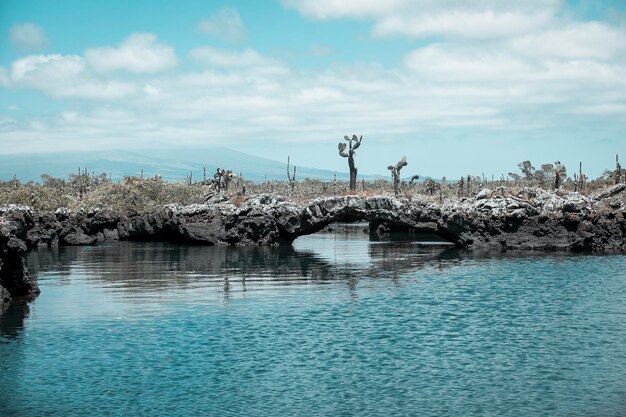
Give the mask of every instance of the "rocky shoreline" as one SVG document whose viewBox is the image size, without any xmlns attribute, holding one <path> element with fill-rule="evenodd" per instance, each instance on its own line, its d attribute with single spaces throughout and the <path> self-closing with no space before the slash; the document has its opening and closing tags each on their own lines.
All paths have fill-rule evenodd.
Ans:
<svg viewBox="0 0 626 417">
<path fill-rule="evenodd" d="M 317 199 L 301 205 L 281 197 L 265 194 L 248 197 L 239 205 L 232 204 L 227 197 L 219 197 L 205 204 L 188 206 L 170 205 L 150 214 L 131 214 L 102 210 L 73 213 L 66 209 L 59 209 L 52 213 L 40 213 L 28 207 L 11 205 L 0 209 L 0 294 L 5 301 L 18 297 L 31 299 L 39 294 L 39 289 L 25 267 L 24 254 L 31 248 L 61 245 L 90 245 L 105 241 L 126 240 L 154 240 L 215 245 L 264 245 L 291 244 L 297 237 L 318 232 L 335 222 L 369 221 L 371 233 L 382 234 L 392 231 L 409 231 L 435 234 L 463 249 L 472 250 L 551 250 L 605 253 L 624 253 L 626 249 L 626 185 L 620 184 L 589 197 L 574 192 L 559 194 L 538 189 L 523 189 L 513 195 L 506 189 L 490 190 L 484 189 L 474 197 L 439 203 L 431 199 L 415 198 L 341 196 Z"/>
</svg>

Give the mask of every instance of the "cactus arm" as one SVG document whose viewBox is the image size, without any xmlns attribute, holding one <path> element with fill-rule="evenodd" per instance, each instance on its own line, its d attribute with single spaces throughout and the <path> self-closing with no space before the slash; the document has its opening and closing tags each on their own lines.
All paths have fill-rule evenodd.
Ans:
<svg viewBox="0 0 626 417">
<path fill-rule="evenodd" d="M 346 144 L 344 143 L 339 143 L 338 145 L 339 155 L 343 157 L 348 157 L 349 155 L 345 152 L 346 146 Z"/>
</svg>

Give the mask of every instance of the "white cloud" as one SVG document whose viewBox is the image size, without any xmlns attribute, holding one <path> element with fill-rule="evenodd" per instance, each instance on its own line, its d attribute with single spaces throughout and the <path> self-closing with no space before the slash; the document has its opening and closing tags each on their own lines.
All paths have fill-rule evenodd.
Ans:
<svg viewBox="0 0 626 417">
<path fill-rule="evenodd" d="M 69 98 L 115 99 L 127 96 L 134 92 L 134 85 L 113 80 L 99 80 L 91 76 L 86 70 L 86 64 L 83 58 L 77 55 L 67 55 L 54 54 L 50 55 L 32 55 L 21 58 L 13 62 L 11 69 L 11 85 L 17 87 L 28 87 L 37 89 L 52 97 Z"/>
<path fill-rule="evenodd" d="M 304 16 L 313 19 L 322 20 L 346 18 L 353 19 L 368 19 L 374 21 L 373 34 L 379 37 L 401 36 L 410 37 L 431 37 L 435 36 L 477 39 L 496 38 L 526 33 L 547 24 L 555 14 L 561 4 L 561 0 L 528 0 L 521 2 L 490 0 L 390 0 L 386 1 L 370 0 L 283 0 L 284 5 L 297 11 Z"/>
<path fill-rule="evenodd" d="M 167 45 L 157 42 L 156 35 L 149 33 L 134 33 L 124 40 L 117 48 L 113 47 L 101 47 L 88 49 L 85 53 L 85 57 L 91 68 L 99 72 L 107 72 L 117 70 L 124 70 L 136 73 L 154 73 L 174 67 L 177 63 L 177 59 L 173 48 Z"/>
<path fill-rule="evenodd" d="M 85 63 L 81 56 L 75 55 L 67 55 L 53 54 L 51 55 L 32 55 L 19 59 L 12 64 L 12 79 L 18 83 L 45 84 L 78 77 L 85 69 Z"/>
<path fill-rule="evenodd" d="M 521 54 L 540 57 L 553 57 L 575 59 L 600 59 L 605 60 L 626 52 L 626 30 L 613 28 L 605 24 L 597 22 L 582 22 L 568 25 L 564 27 L 545 30 L 523 36 L 512 40 L 511 45 L 513 50 Z"/>
<path fill-rule="evenodd" d="M 146 84 L 143 89 L 143 90 L 148 96 L 152 96 L 152 97 L 161 95 L 162 94 L 160 90 L 154 86 L 150 84 Z"/>
<path fill-rule="evenodd" d="M 619 115 L 626 118 L 626 103 L 601 103 L 599 104 L 582 106 L 574 108 L 572 112 L 578 114 L 603 115 Z"/>
<path fill-rule="evenodd" d="M 436 38 L 411 51 L 408 46 L 400 65 L 371 62 L 347 62 L 340 58 L 325 68 L 303 69 L 287 64 L 291 61 L 300 64 L 306 52 L 322 55 L 333 51 L 321 46 L 277 59 L 253 49 L 203 46 L 192 49 L 185 58 L 195 62 L 193 66 L 181 66 L 174 71 L 156 72 L 177 59 L 173 50 L 163 55 L 173 59 L 154 59 L 144 51 L 162 47 L 153 35 L 132 35 L 118 47 L 89 49 L 85 55 L 29 55 L 14 62 L 9 71 L 0 67 L 0 85 L 36 89 L 54 98 L 118 99 L 112 111 L 110 102 L 95 101 L 77 112 L 71 110 L 52 119 L 11 122 L 10 143 L 55 143 L 103 143 L 110 147 L 146 143 L 168 144 L 174 138 L 184 144 L 220 144 L 235 137 L 239 146 L 262 138 L 278 143 L 305 139 L 314 144 L 337 136 L 339 131 L 355 129 L 370 137 L 387 138 L 396 134 L 408 143 L 417 138 L 493 135 L 506 137 L 519 132 L 544 138 L 591 119 L 623 127 L 626 92 L 625 28 L 598 22 L 580 22 L 554 17 L 551 11 L 559 5 L 553 1 L 530 0 L 522 3 L 482 0 L 470 3 L 464 0 L 366 1 L 290 1 L 303 7 L 309 17 L 324 19 L 344 17 L 370 19 L 375 35 L 387 23 L 399 18 L 407 25 L 379 35 Z M 441 4 L 453 6 L 450 13 L 443 13 Z M 385 48 L 386 42 L 376 41 L 374 48 Z M 538 22 L 528 20 L 528 16 L 539 16 Z"/>
<path fill-rule="evenodd" d="M 270 64 L 274 62 L 270 59 L 263 57 L 256 50 L 248 49 L 240 52 L 226 49 L 217 48 L 209 46 L 193 48 L 189 53 L 190 58 L 213 66 L 232 67 L 245 67 Z"/>
<path fill-rule="evenodd" d="M 246 76 L 271 76 L 289 73 L 289 68 L 279 60 L 264 56 L 252 49 L 246 49 L 242 51 L 218 48 L 207 46 L 193 48 L 189 53 L 190 58 L 211 67 L 224 68 L 241 68 L 241 76 L 245 70 Z"/>
<path fill-rule="evenodd" d="M 572 82 L 585 83 L 601 84 L 618 89 L 626 87 L 626 68 L 622 65 L 614 63 L 610 64 L 588 60 L 568 60 L 566 61 L 547 61 L 543 66 L 544 70 L 538 73 L 534 78 L 548 82 L 565 82 L 569 84 Z M 589 89 L 593 86 L 588 84 L 584 84 L 579 86 L 570 86 L 576 89 Z"/>
<path fill-rule="evenodd" d="M 497 13 L 491 10 L 475 11 L 461 11 L 457 10 L 439 14 L 410 16 L 398 15 L 386 17 L 380 20 L 374 25 L 373 34 L 379 37 L 401 36 L 412 37 L 424 37 L 439 36 L 449 38 L 459 38 L 486 39 L 511 36 L 530 32 L 535 29 L 543 27 L 550 21 L 552 14 L 548 12 L 529 13 L 513 12 Z"/>
<path fill-rule="evenodd" d="M 205 71 L 201 73 L 189 73 L 181 75 L 173 81 L 185 87 L 222 87 L 231 88 L 235 86 L 246 84 L 245 78 L 241 74 L 233 73 L 222 73 L 214 71 Z"/>
<path fill-rule="evenodd" d="M 405 62 L 408 68 L 426 80 L 453 81 L 466 81 L 503 79 L 514 80 L 532 71 L 531 66 L 507 54 L 490 50 L 471 49 L 463 47 L 457 47 L 447 44 L 425 46 L 406 55 Z"/>
<path fill-rule="evenodd" d="M 302 90 L 298 93 L 298 98 L 304 102 L 326 102 L 333 101 L 344 98 L 344 94 L 340 91 L 336 89 L 327 87 L 313 87 L 311 88 L 306 88 Z"/>
<path fill-rule="evenodd" d="M 571 85 L 572 82 L 585 83 L 598 83 L 609 85 L 622 86 L 626 85 L 626 67 L 617 62 L 607 63 L 581 59 L 559 59 L 555 57 L 536 59 L 518 55 L 510 51 L 503 46 L 486 49 L 479 46 L 461 46 L 450 44 L 434 44 L 413 51 L 405 56 L 405 64 L 413 73 L 430 81 L 463 83 L 467 85 L 477 81 L 512 86 L 528 83 L 528 88 L 537 87 L 532 83 L 543 82 L 551 88 L 561 87 L 559 83 L 565 82 L 570 89 L 584 89 L 586 85 Z"/>
<path fill-rule="evenodd" d="M 301 14 L 307 17 L 319 20 L 335 19 L 340 18 L 370 18 L 401 11 L 411 6 L 412 0 L 389 0 L 385 1 L 373 0 L 283 0 L 283 4 L 288 7 L 295 9 Z"/>
<path fill-rule="evenodd" d="M 528 12 L 544 9 L 554 10 L 562 4 L 562 0 L 527 0 L 523 2 L 496 0 L 390 0 L 386 1 L 372 0 L 281 0 L 285 6 L 296 10 L 305 17 L 319 20 L 345 18 L 368 18 L 375 19 L 401 13 L 428 13 L 433 11 L 452 10 L 490 10 L 499 11 L 512 9 Z"/>
<path fill-rule="evenodd" d="M 227 42 L 236 43 L 244 40 L 246 36 L 245 28 L 238 12 L 234 9 L 225 7 L 219 10 L 202 21 L 198 24 L 197 29 L 200 33 L 206 34 Z"/>
<path fill-rule="evenodd" d="M 24 50 L 37 50 L 46 47 L 48 43 L 43 29 L 39 26 L 32 23 L 23 23 L 14 25 L 10 28 L 9 35 L 11 40 L 15 45 Z"/>
</svg>

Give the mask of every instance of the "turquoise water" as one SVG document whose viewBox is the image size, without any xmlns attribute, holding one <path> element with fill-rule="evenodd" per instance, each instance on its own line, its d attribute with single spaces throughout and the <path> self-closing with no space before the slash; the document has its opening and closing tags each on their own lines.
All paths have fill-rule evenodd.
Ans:
<svg viewBox="0 0 626 417">
<path fill-rule="evenodd" d="M 43 294 L 31 305 L 13 305 L 0 319 L 0 416 L 144 415 L 283 416 L 541 415 L 626 416 L 626 257 L 545 255 L 498 257 L 471 256 L 450 250 L 426 249 L 412 242 L 371 242 L 358 225 L 346 231 L 299 238 L 292 248 L 223 248 L 144 243 L 127 243 L 85 248 L 69 248 L 31 253 L 29 267 L 37 274 Z"/>
</svg>

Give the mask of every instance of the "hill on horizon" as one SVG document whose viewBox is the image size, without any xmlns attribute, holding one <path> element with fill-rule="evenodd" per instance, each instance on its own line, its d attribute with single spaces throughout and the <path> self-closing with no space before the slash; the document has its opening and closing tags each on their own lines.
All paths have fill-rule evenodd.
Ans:
<svg viewBox="0 0 626 417">
<path fill-rule="evenodd" d="M 203 168 L 206 167 L 207 178 L 211 178 L 218 167 L 231 170 L 238 175 L 241 173 L 245 179 L 257 182 L 266 180 L 286 180 L 287 163 L 264 158 L 226 148 L 211 147 L 204 148 L 137 150 L 114 150 L 95 153 L 91 151 L 0 155 L 0 180 L 7 181 L 15 176 L 21 181 L 41 182 L 41 173 L 60 178 L 67 178 L 70 173 L 77 173 L 79 168 L 87 168 L 88 172 L 98 175 L 102 173 L 112 176 L 114 181 L 127 176 L 139 176 L 143 170 L 144 178 L 160 175 L 164 180 L 178 182 L 183 181 L 191 173 L 194 181 L 203 180 Z M 348 180 L 348 172 L 337 172 L 297 165 L 297 180 L 307 179 L 332 180 L 335 174 L 338 180 Z M 360 175 L 367 180 L 386 178 L 378 175 Z"/>
</svg>

